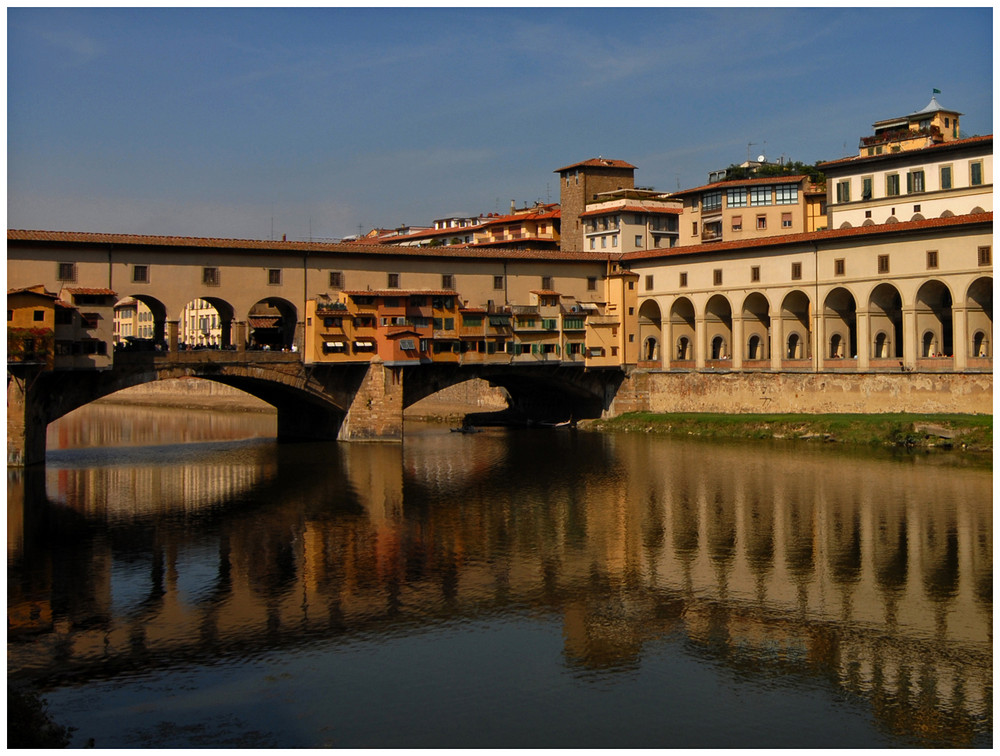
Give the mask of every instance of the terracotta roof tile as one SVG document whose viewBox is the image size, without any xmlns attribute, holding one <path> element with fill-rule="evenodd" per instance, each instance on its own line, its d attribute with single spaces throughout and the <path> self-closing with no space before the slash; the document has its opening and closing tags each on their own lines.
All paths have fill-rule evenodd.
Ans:
<svg viewBox="0 0 1000 756">
<path fill-rule="evenodd" d="M 605 167 L 618 168 L 635 169 L 636 167 L 624 161 L 618 160 L 613 160 L 601 158 L 593 158 L 591 159 L 576 163 L 557 169 L 553 172 L 559 173 L 569 169 L 581 167 Z"/>
<path fill-rule="evenodd" d="M 854 155 L 832 161 L 820 163 L 817 167 L 824 168 L 830 165 L 834 167 L 857 162 L 883 160 L 890 158 L 897 158 L 928 151 L 955 148 L 982 143 L 991 142 L 993 138 L 991 133 L 990 135 L 978 136 L 934 144 L 923 147 L 895 152 L 890 152 L 872 156 L 864 155 Z"/>
<path fill-rule="evenodd" d="M 796 174 L 790 175 L 756 178 L 737 180 L 730 180 L 722 181 L 672 193 L 669 196 L 673 197 L 702 192 L 711 190 L 731 188 L 741 186 L 746 186 L 774 184 L 801 183 L 803 179 L 807 179 L 809 176 Z"/>
<path fill-rule="evenodd" d="M 116 292 L 112 290 L 104 288 L 64 288 L 63 290 L 74 295 L 80 294 L 81 295 L 94 295 L 117 296 Z"/>
<path fill-rule="evenodd" d="M 604 215 L 618 212 L 641 213 L 679 215 L 683 212 L 681 208 L 660 207 L 654 207 L 642 205 L 626 205 L 602 209 L 588 210 L 580 214 L 580 217 L 588 217 Z"/>
<path fill-rule="evenodd" d="M 979 214 L 956 216 L 895 223 L 856 227 L 758 238 L 746 240 L 682 246 L 663 249 L 646 250 L 626 253 L 621 256 L 622 260 L 646 259 L 711 253 L 774 246 L 782 246 L 863 236 L 873 236 L 936 228 L 986 223 L 992 223 L 993 212 Z"/>
<path fill-rule="evenodd" d="M 139 235 L 8 229 L 8 241 L 20 241 L 41 243 L 139 247 L 186 248 L 191 250 L 214 249 L 236 253 L 255 252 L 281 254 L 300 254 L 305 251 L 320 254 L 366 255 L 429 258 L 467 258 L 471 254 L 481 259 L 485 253 L 482 249 L 472 249 L 459 245 L 436 247 L 407 247 L 377 242 L 312 242 L 278 241 Z M 491 249 L 488 253 L 490 259 L 510 259 L 588 261 L 599 259 L 592 253 L 563 251 L 554 249 L 535 250 L 511 248 Z"/>
</svg>

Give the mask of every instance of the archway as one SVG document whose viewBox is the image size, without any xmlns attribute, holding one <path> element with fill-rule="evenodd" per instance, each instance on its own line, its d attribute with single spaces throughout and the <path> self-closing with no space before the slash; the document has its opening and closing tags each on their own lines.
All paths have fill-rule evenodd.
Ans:
<svg viewBox="0 0 1000 756">
<path fill-rule="evenodd" d="M 898 291 L 892 284 L 884 283 L 878 285 L 872 292 L 869 299 L 870 327 L 873 336 L 871 357 L 875 359 L 900 359 L 903 355 L 902 306 L 901 297 Z"/>
<path fill-rule="evenodd" d="M 674 348 L 672 359 L 676 361 L 691 361 L 695 359 L 693 346 L 695 341 L 695 312 L 692 302 L 685 297 L 680 297 L 674 301 L 671 307 L 669 320 L 671 332 L 671 338 Z"/>
<path fill-rule="evenodd" d="M 706 336 L 709 340 L 712 352 L 711 359 L 716 360 L 726 360 L 731 358 L 731 351 L 729 346 L 732 342 L 732 309 L 728 299 L 721 295 L 715 295 L 708 300 L 705 311 Z"/>
<path fill-rule="evenodd" d="M 921 334 L 921 357 L 953 356 L 952 299 L 950 291 L 941 281 L 932 280 L 924 283 L 918 290 L 915 304 L 917 333 Z"/>
<path fill-rule="evenodd" d="M 968 356 L 980 358 L 992 358 L 992 277 L 982 277 L 974 281 L 969 287 L 966 298 L 967 314 L 967 333 L 971 335 L 971 351 Z"/>
<path fill-rule="evenodd" d="M 212 297 L 194 299 L 187 303 L 181 313 L 178 331 L 179 348 L 184 349 L 212 348 L 219 349 L 228 349 L 233 346 L 232 331 L 232 324 L 234 317 L 233 307 L 224 300 Z"/>
<path fill-rule="evenodd" d="M 829 292 L 824 301 L 823 318 L 823 330 L 827 336 L 830 347 L 828 354 L 830 359 L 855 358 L 857 354 L 857 322 L 856 303 L 853 295 L 845 288 L 839 287 Z"/>
<path fill-rule="evenodd" d="M 811 306 L 809 298 L 804 292 L 796 290 L 789 293 L 783 300 L 781 309 L 782 331 L 785 337 L 785 346 L 784 359 L 795 360 L 804 360 L 810 357 L 809 345 L 811 336 L 810 319 L 810 312 Z"/>
<path fill-rule="evenodd" d="M 744 356 L 745 360 L 768 360 L 770 355 L 768 347 L 770 339 L 770 304 L 764 295 L 758 292 L 752 292 L 744 301 L 742 308 L 744 335 L 744 340 L 746 344 L 746 352 Z"/>
<path fill-rule="evenodd" d="M 645 361 L 656 361 L 660 360 L 659 345 L 662 341 L 661 328 L 661 313 L 659 305 L 655 300 L 649 299 L 642 303 L 638 312 L 638 319 L 640 343 L 643 345 L 641 359 Z"/>
<path fill-rule="evenodd" d="M 114 339 L 115 349 L 122 351 L 146 351 L 166 348 L 166 306 L 157 299 L 144 295 L 128 295 L 121 298 L 114 307 Z"/>
<path fill-rule="evenodd" d="M 296 307 L 286 300 L 278 298 L 268 298 L 259 301 L 251 307 L 248 316 L 248 347 L 252 349 L 279 350 L 290 349 L 294 343 L 297 320 Z"/>
</svg>

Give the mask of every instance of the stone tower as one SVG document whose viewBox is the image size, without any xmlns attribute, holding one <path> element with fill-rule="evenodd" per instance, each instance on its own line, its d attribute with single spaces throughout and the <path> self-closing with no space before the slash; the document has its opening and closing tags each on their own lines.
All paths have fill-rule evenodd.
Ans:
<svg viewBox="0 0 1000 756">
<path fill-rule="evenodd" d="M 580 218 L 586 207 L 587 202 L 593 202 L 599 194 L 620 189 L 634 189 L 634 176 L 635 166 L 623 161 L 605 159 L 599 157 L 564 167 L 554 171 L 560 175 L 560 193 L 561 215 L 560 248 L 564 251 L 580 251 L 584 250 L 583 230 Z"/>
</svg>

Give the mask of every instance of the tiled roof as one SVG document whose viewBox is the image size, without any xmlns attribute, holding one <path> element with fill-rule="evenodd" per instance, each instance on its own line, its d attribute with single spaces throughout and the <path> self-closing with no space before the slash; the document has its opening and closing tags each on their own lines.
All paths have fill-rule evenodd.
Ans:
<svg viewBox="0 0 1000 756">
<path fill-rule="evenodd" d="M 269 316 L 267 317 L 249 317 L 248 320 L 249 325 L 254 328 L 267 328 L 274 327 L 280 319 L 278 316 Z"/>
<path fill-rule="evenodd" d="M 305 252 L 348 255 L 435 258 L 467 258 L 471 253 L 482 259 L 484 252 L 457 245 L 434 247 L 407 247 L 376 242 L 312 242 L 278 241 L 139 235 L 8 229 L 8 241 L 67 244 L 138 247 L 155 247 L 192 250 L 211 249 L 236 253 L 255 252 L 281 254 L 298 254 Z M 510 248 L 498 248 L 489 250 L 490 259 L 564 260 L 569 261 L 595 260 L 594 253 L 573 252 L 550 249 L 538 250 Z"/>
<path fill-rule="evenodd" d="M 756 178 L 737 180 L 730 180 L 722 181 L 694 188 L 671 193 L 669 196 L 674 197 L 711 190 L 731 188 L 735 187 L 771 184 L 776 184 L 799 183 L 809 176 L 798 174 Z"/>
<path fill-rule="evenodd" d="M 41 296 L 55 300 L 58 299 L 58 294 L 53 293 L 46 290 L 39 285 L 18 288 L 7 290 L 7 295 L 26 293 Z M 37 291 L 40 287 L 43 291 Z"/>
<path fill-rule="evenodd" d="M 623 206 L 618 206 L 601 209 L 590 210 L 580 213 L 580 217 L 591 217 L 623 212 L 677 215 L 682 213 L 681 208 L 667 207 L 655 207 L 643 205 L 627 205 Z"/>
<path fill-rule="evenodd" d="M 552 290 L 533 290 L 529 293 L 544 296 L 550 296 L 561 297 L 561 294 L 559 292 Z"/>
<path fill-rule="evenodd" d="M 485 218 L 481 224 L 474 228 L 483 228 L 500 223 L 513 223 L 528 220 L 534 220 L 558 218 L 561 217 L 561 209 L 557 207 L 555 209 L 516 214 L 511 214 L 489 218 Z"/>
<path fill-rule="evenodd" d="M 63 290 L 74 295 L 95 295 L 116 296 L 116 292 L 112 290 L 104 288 L 66 288 Z"/>
<path fill-rule="evenodd" d="M 594 158 L 569 165 L 555 170 L 554 172 L 559 173 L 569 169 L 581 167 L 607 167 L 616 168 L 635 169 L 636 167 L 624 161 L 618 160 L 613 160 L 601 158 Z"/>
<path fill-rule="evenodd" d="M 818 168 L 833 167 L 864 161 L 874 161 L 906 157 L 922 152 L 956 148 L 983 143 L 992 142 L 992 134 L 981 136 L 977 136 L 933 144 L 922 147 L 896 152 L 890 152 L 879 155 L 856 155 L 818 164 Z"/>
<path fill-rule="evenodd" d="M 875 225 L 765 237 L 755 239 L 680 246 L 663 249 L 645 250 L 621 254 L 621 260 L 630 260 L 703 254 L 764 247 L 783 246 L 864 236 L 873 236 L 936 228 L 988 223 L 992 223 L 992 212 L 977 214 Z"/>
<path fill-rule="evenodd" d="M 365 296 L 388 297 L 423 296 L 457 296 L 457 292 L 453 290 L 413 290 L 391 289 L 385 289 L 383 290 L 360 290 L 344 291 L 343 293 L 348 296 Z"/>
</svg>

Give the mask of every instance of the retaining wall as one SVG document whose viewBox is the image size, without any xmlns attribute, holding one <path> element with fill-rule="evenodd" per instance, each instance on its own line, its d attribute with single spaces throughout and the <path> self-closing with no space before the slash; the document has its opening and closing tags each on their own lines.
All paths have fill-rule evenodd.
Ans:
<svg viewBox="0 0 1000 756">
<path fill-rule="evenodd" d="M 993 374 L 914 373 L 890 374 L 792 373 L 719 373 L 678 372 L 635 370 L 625 379 L 605 416 L 612 417 L 634 411 L 661 413 L 709 412 L 714 413 L 861 413 L 938 413 L 993 414 Z"/>
</svg>

